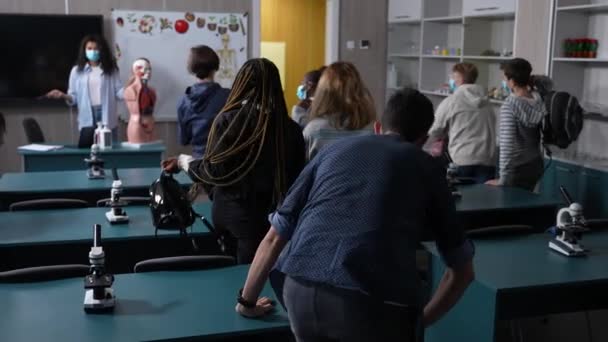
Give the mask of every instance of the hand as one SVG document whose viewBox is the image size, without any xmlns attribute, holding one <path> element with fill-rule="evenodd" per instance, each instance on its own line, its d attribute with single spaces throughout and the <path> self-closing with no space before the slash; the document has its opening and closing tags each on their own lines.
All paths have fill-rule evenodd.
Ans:
<svg viewBox="0 0 608 342">
<path fill-rule="evenodd" d="M 53 89 L 55 90 L 52 90 L 46 94 L 46 97 L 54 99 L 65 99 L 66 95 L 66 94 L 61 91 L 57 89 Z"/>
<path fill-rule="evenodd" d="M 178 160 L 177 158 L 170 158 L 161 162 L 161 165 L 164 171 L 170 173 L 179 173 L 179 169 Z"/>
<path fill-rule="evenodd" d="M 240 304 L 237 304 L 235 309 L 237 313 L 241 314 L 243 316 L 250 318 L 255 318 L 260 317 L 268 313 L 274 309 L 274 304 L 272 300 L 266 297 L 258 298 L 257 304 L 255 308 L 247 308 Z"/>
<path fill-rule="evenodd" d="M 499 179 L 493 179 L 491 180 L 490 180 L 484 183 L 487 185 L 494 186 L 502 186 L 499 183 Z"/>
</svg>

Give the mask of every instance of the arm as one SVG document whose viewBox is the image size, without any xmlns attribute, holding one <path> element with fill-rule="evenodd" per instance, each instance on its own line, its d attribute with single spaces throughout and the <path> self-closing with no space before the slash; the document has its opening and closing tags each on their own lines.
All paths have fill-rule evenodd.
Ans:
<svg viewBox="0 0 608 342">
<path fill-rule="evenodd" d="M 265 314 L 270 308 L 270 303 L 269 299 L 265 298 L 258 299 L 271 269 L 276 262 L 281 252 L 295 231 L 300 214 L 307 202 L 313 183 L 316 167 L 313 163 L 309 163 L 305 168 L 289 191 L 285 200 L 281 206 L 275 213 L 270 215 L 271 228 L 258 248 L 252 264 L 244 287 L 242 296 L 248 303 L 257 303 L 256 308 L 246 308 L 241 305 L 237 305 L 236 310 L 245 316 L 252 317 L 256 317 Z"/>
<path fill-rule="evenodd" d="M 501 108 L 499 126 L 499 178 L 496 185 L 504 185 L 510 176 L 509 165 L 514 157 L 515 153 L 514 148 L 516 136 L 517 123 L 511 107 L 507 102 Z"/>
<path fill-rule="evenodd" d="M 430 300 L 425 307 L 423 311 L 423 322 L 426 327 L 436 322 L 456 304 L 474 278 L 473 262 L 470 260 L 464 265 L 458 269 L 449 268 L 445 271 L 437 289 Z"/>
<path fill-rule="evenodd" d="M 243 289 L 242 296 L 245 300 L 251 303 L 257 303 L 256 308 L 247 308 L 238 303 L 236 307 L 237 312 L 245 316 L 252 317 L 256 317 L 262 315 L 272 309 L 272 302 L 267 298 L 258 298 L 268 278 L 268 275 L 271 269 L 276 262 L 287 241 L 278 234 L 272 225 L 267 234 L 259 246 L 253 261 L 250 267 L 246 281 Z"/>
<path fill-rule="evenodd" d="M 427 326 L 437 321 L 455 305 L 474 278 L 473 264 L 474 246 L 465 236 L 464 231 L 458 223 L 456 216 L 455 206 L 445 178 L 437 166 L 428 174 L 432 175 L 428 187 L 431 192 L 431 204 L 429 208 L 430 226 L 434 229 L 436 244 L 441 256 L 447 267 L 437 289 L 423 311 L 423 321 Z"/>
<path fill-rule="evenodd" d="M 445 100 L 440 103 L 436 110 L 435 115 L 435 119 L 431 128 L 428 133 L 430 138 L 433 140 L 439 140 L 447 137 L 448 129 L 448 124 L 449 106 L 450 98 L 446 98 Z"/>
<path fill-rule="evenodd" d="M 191 143 L 192 137 L 191 131 L 188 126 L 189 126 L 186 119 L 186 110 L 184 103 L 185 101 L 184 96 L 180 101 L 177 108 L 178 122 L 177 127 L 178 139 L 181 145 L 187 145 Z"/>
<path fill-rule="evenodd" d="M 71 70 L 69 78 L 69 83 L 67 92 L 64 97 L 64 99 L 69 106 L 76 106 L 78 105 L 77 100 L 77 88 L 76 90 L 77 84 L 77 80 L 78 74 L 77 67 L 73 67 Z"/>
<path fill-rule="evenodd" d="M 124 95 L 125 87 L 124 87 L 122 82 L 121 82 L 118 69 L 116 69 L 112 74 L 112 82 L 114 83 L 114 87 L 115 91 L 116 91 L 115 96 L 117 100 L 124 100 Z"/>
</svg>

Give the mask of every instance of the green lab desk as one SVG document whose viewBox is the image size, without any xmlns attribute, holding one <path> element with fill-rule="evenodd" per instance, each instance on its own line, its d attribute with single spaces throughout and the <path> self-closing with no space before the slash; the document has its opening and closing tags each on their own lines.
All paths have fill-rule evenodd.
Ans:
<svg viewBox="0 0 608 342">
<path fill-rule="evenodd" d="M 543 234 L 475 240 L 476 252 L 474 261 L 475 271 L 475 279 L 462 298 L 448 314 L 433 326 L 427 329 L 425 342 L 444 341 L 472 341 L 487 342 L 495 339 L 497 321 L 552 314 L 604 309 L 608 308 L 608 297 L 605 292 L 608 287 L 608 232 L 593 232 L 584 235 L 582 243 L 591 251 L 587 257 L 577 258 L 569 258 L 548 249 L 549 234 Z M 445 268 L 433 243 L 425 243 L 426 249 L 431 253 L 430 264 L 431 281 L 435 290 Z"/>
<path fill-rule="evenodd" d="M 195 254 L 190 240 L 181 236 L 178 231 L 155 231 L 149 206 L 132 206 L 125 209 L 129 217 L 128 224 L 112 225 L 105 219 L 105 213 L 109 208 L 93 208 L 6 212 L 0 212 L 0 270 L 53 264 L 76 263 L 88 264 L 88 252 L 92 245 L 93 225 L 97 223 L 102 225 L 102 237 L 107 256 L 107 263 L 112 272 L 130 272 L 135 263 L 144 259 L 185 254 Z M 201 254 L 216 254 L 218 249 L 217 245 L 206 227 L 198 220 L 188 232 L 198 243 Z M 195 211 L 211 220 L 211 206 L 208 201 L 194 205 Z"/>
<path fill-rule="evenodd" d="M 68 171 L 33 172 L 21 173 L 7 173 L 0 177 L 0 210 L 6 210 L 10 204 L 19 201 L 44 198 L 76 198 L 86 200 L 93 206 L 97 200 L 110 197 L 110 190 L 113 182 L 110 170 L 106 170 L 106 179 L 88 179 L 85 169 Z M 157 166 L 153 168 L 118 169 L 118 174 L 122 182 L 123 190 L 123 196 L 149 196 L 149 186 L 161 175 L 161 168 Z M 188 176 L 182 172 L 174 177 L 185 186 L 193 184 Z"/>
<path fill-rule="evenodd" d="M 541 231 L 554 224 L 556 211 L 561 199 L 549 196 L 536 194 L 519 188 L 490 186 L 481 184 L 458 186 L 461 197 L 455 197 L 456 210 L 461 223 L 465 229 L 471 229 L 489 226 L 513 224 L 523 224 L 530 225 Z"/>
<path fill-rule="evenodd" d="M 228 337 L 289 333 L 289 323 L 285 313 L 279 306 L 272 315 L 255 320 L 242 317 L 235 312 L 236 295 L 244 283 L 249 266 L 237 266 L 222 269 L 186 272 L 160 272 L 117 275 L 113 287 L 118 301 L 113 314 L 89 315 L 83 311 L 84 290 L 82 277 L 48 282 L 20 284 L 0 284 L 0 301 L 3 312 L 0 322 L 0 341 L 97 341 L 102 342 L 213 339 Z M 263 295 L 275 298 L 268 284 L 263 291 Z"/>
<path fill-rule="evenodd" d="M 42 152 L 17 149 L 22 158 L 23 172 L 51 171 L 76 170 L 85 170 L 87 167 L 83 159 L 90 157 L 90 148 L 79 148 L 67 146 L 56 150 Z M 111 149 L 105 150 L 99 152 L 99 157 L 104 160 L 106 168 L 137 168 L 158 167 L 162 159 L 162 156 L 165 151 L 165 145 L 151 145 L 138 148 L 134 148 L 118 146 Z"/>
</svg>

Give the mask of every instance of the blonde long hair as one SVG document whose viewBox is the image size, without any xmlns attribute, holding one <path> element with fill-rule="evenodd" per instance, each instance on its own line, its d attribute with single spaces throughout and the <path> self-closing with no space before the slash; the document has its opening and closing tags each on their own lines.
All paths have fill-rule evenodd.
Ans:
<svg viewBox="0 0 608 342">
<path fill-rule="evenodd" d="M 335 62 L 327 67 L 323 72 L 315 93 L 310 115 L 310 119 L 321 118 L 329 118 L 334 126 L 339 129 L 354 130 L 362 129 L 371 123 L 376 120 L 376 113 L 373 99 L 368 89 L 363 82 L 358 71 L 352 63 L 346 62 Z"/>
</svg>

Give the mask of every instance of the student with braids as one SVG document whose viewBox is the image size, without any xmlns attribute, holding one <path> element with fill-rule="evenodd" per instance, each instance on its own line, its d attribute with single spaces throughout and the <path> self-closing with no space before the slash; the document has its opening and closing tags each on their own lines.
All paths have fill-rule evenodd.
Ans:
<svg viewBox="0 0 608 342">
<path fill-rule="evenodd" d="M 305 163 L 305 148 L 300 126 L 289 118 L 284 98 L 278 70 L 274 64 L 266 59 L 252 59 L 245 63 L 237 75 L 225 106 L 215 119 L 210 131 L 204 157 L 196 160 L 189 156 L 184 155 L 164 161 L 163 168 L 169 172 L 186 171 L 194 181 L 203 185 L 208 192 L 213 202 L 212 212 L 215 228 L 234 237 L 238 263 L 250 263 L 261 241 L 269 229 L 268 216 L 283 200 L 289 188 L 299 174 Z"/>
</svg>

